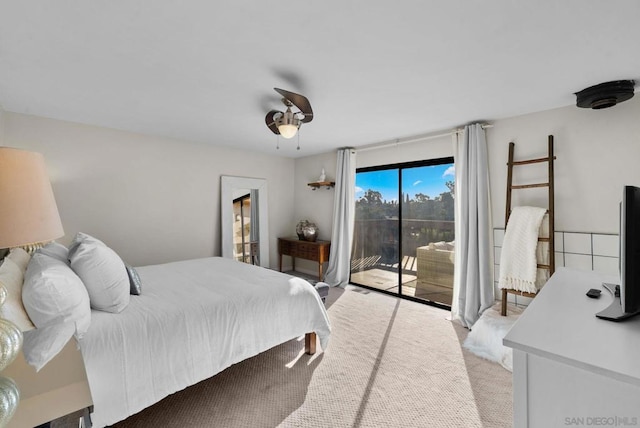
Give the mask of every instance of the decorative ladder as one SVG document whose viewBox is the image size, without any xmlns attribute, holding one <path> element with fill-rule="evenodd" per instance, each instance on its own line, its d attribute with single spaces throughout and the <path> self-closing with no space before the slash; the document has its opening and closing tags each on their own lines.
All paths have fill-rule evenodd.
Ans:
<svg viewBox="0 0 640 428">
<path fill-rule="evenodd" d="M 534 159 L 514 161 L 514 142 L 509 142 L 507 186 L 506 205 L 505 230 L 512 210 L 511 206 L 512 200 L 512 190 L 544 187 L 548 188 L 548 207 L 549 237 L 539 237 L 538 242 L 549 242 L 549 264 L 537 264 L 537 268 L 549 270 L 549 277 L 555 272 L 555 254 L 554 199 L 554 141 L 553 135 L 548 135 L 548 156 Z M 547 182 L 533 184 L 517 185 L 513 184 L 513 166 L 536 164 L 548 161 L 548 178 Z M 502 289 L 501 315 L 506 317 L 507 311 L 507 297 L 508 293 L 519 295 L 531 298 L 535 297 L 537 293 L 529 293 L 511 289 Z"/>
</svg>

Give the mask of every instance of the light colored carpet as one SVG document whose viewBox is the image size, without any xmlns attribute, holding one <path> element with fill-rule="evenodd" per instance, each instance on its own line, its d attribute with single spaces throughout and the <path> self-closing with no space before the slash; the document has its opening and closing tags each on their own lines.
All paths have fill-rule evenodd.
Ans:
<svg viewBox="0 0 640 428">
<path fill-rule="evenodd" d="M 435 308 L 350 286 L 346 290 L 331 288 L 327 304 L 332 326 L 332 333 L 328 349 L 313 356 L 303 355 L 304 341 L 293 340 L 231 367 L 212 378 L 173 395 L 115 426 L 119 428 L 144 427 L 475 427 L 510 427 L 512 423 L 512 397 L 511 374 L 499 365 L 478 357 L 461 348 L 468 331 L 447 319 L 448 312 Z"/>
</svg>

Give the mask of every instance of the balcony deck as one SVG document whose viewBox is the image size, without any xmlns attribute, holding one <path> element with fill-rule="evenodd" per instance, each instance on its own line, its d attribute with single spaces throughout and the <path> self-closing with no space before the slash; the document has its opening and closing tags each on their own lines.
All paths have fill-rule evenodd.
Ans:
<svg viewBox="0 0 640 428">
<path fill-rule="evenodd" d="M 398 273 L 399 263 L 386 264 L 380 261 L 384 258 L 380 255 L 375 255 L 364 258 L 352 260 L 351 268 L 351 282 L 369 287 L 394 293 L 399 293 L 398 278 Z M 450 306 L 452 301 L 452 295 L 453 289 L 418 279 L 417 274 L 417 257 L 405 256 L 402 260 L 402 294 Z"/>
</svg>

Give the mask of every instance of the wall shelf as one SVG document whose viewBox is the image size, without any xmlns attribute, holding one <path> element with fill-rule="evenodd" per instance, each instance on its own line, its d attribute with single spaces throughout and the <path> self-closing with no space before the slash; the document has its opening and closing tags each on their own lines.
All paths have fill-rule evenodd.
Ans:
<svg viewBox="0 0 640 428">
<path fill-rule="evenodd" d="M 314 190 L 319 189 L 317 188 L 325 187 L 329 189 L 333 188 L 335 186 L 335 182 L 325 181 L 321 182 L 316 182 L 308 183 L 308 187 L 309 186 Z"/>
</svg>

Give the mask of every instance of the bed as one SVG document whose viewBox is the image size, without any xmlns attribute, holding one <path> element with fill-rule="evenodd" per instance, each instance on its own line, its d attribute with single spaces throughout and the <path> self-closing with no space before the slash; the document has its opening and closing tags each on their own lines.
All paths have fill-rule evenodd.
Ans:
<svg viewBox="0 0 640 428">
<path fill-rule="evenodd" d="M 92 310 L 90 327 L 80 342 L 94 405 L 92 420 L 96 427 L 113 424 L 159 401 L 166 396 L 210 377 L 232 365 L 287 341 L 315 331 L 323 350 L 327 346 L 330 330 L 328 317 L 321 300 L 312 285 L 305 280 L 263 268 L 218 257 L 211 257 L 136 268 L 143 285 L 141 296 L 131 296 L 129 307 L 117 314 Z"/>
<path fill-rule="evenodd" d="M 79 232 L 69 248 L 53 242 L 39 249 L 31 256 L 19 248 L 13 249 L 0 268 L 0 278 L 11 298 L 0 308 L 3 316 L 12 320 L 24 333 L 24 354 L 27 362 L 37 371 L 44 367 L 72 340 L 79 344 L 93 403 L 92 426 L 102 427 L 121 421 L 173 393 L 206 379 L 239 362 L 287 341 L 304 336 L 306 353 L 315 353 L 316 339 L 325 350 L 330 334 L 329 320 L 320 295 L 310 283 L 300 278 L 226 258 L 211 257 L 133 268 L 125 265 L 118 255 L 101 241 Z"/>
</svg>

